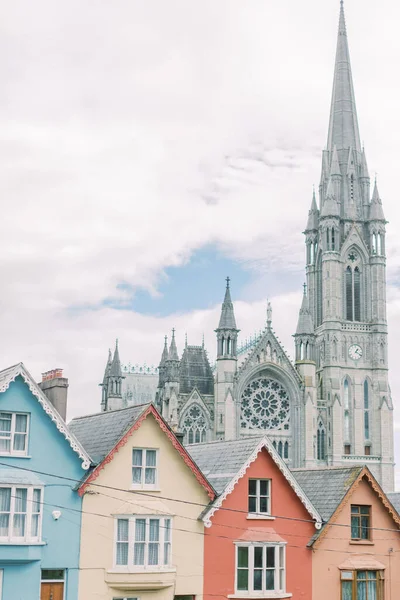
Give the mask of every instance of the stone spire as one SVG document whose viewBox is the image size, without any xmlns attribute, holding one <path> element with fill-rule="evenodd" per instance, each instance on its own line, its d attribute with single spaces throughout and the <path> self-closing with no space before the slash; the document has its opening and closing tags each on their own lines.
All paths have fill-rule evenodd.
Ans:
<svg viewBox="0 0 400 600">
<path fill-rule="evenodd" d="M 302 303 L 301 308 L 299 312 L 298 325 L 297 323 L 296 335 L 314 335 L 314 329 L 310 312 L 308 298 L 306 289 L 308 288 L 304 283 L 304 290 Z"/>
<path fill-rule="evenodd" d="M 383 210 L 382 203 L 379 193 L 377 185 L 377 181 L 375 177 L 375 181 L 373 193 L 371 201 L 370 208 L 369 221 L 385 221 L 385 218 Z"/>
<path fill-rule="evenodd" d="M 172 337 L 170 346 L 168 354 L 168 360 L 171 361 L 179 361 L 179 359 L 175 338 L 175 329 L 172 329 Z"/>
<path fill-rule="evenodd" d="M 323 205 L 321 212 L 321 218 L 328 217 L 338 217 L 340 214 L 339 206 L 337 201 L 335 197 L 334 189 L 334 185 L 331 177 L 330 177 L 327 190 L 326 198 Z"/>
<path fill-rule="evenodd" d="M 160 363 L 160 367 L 165 365 L 165 363 L 168 358 L 167 336 L 168 335 L 165 335 L 164 340 L 164 346 L 163 351 L 161 357 Z"/>
<path fill-rule="evenodd" d="M 318 230 L 318 216 L 319 212 L 317 206 L 316 200 L 315 189 L 314 188 L 313 193 L 312 200 L 310 210 L 309 210 L 307 223 L 305 232 L 306 231 L 314 231 Z"/>
<path fill-rule="evenodd" d="M 231 298 L 230 291 L 230 279 L 228 276 L 225 281 L 227 282 L 224 300 L 222 306 L 220 319 L 218 327 L 219 330 L 224 329 L 236 330 L 236 324 L 233 305 Z"/>
<path fill-rule="evenodd" d="M 336 145 L 334 145 L 332 157 L 330 173 L 331 176 L 341 175 L 341 172 L 338 157 Z"/>
<path fill-rule="evenodd" d="M 118 344 L 118 340 L 117 338 L 116 342 L 114 354 L 109 373 L 111 377 L 118 377 L 122 378 L 123 377 L 122 372 L 119 354 Z"/>
<path fill-rule="evenodd" d="M 329 151 L 333 151 L 335 144 L 338 151 L 346 150 L 350 147 L 361 153 L 361 147 L 355 101 L 348 43 L 344 13 L 343 0 L 340 1 L 340 14 L 336 56 L 329 126 L 327 147 Z"/>
</svg>

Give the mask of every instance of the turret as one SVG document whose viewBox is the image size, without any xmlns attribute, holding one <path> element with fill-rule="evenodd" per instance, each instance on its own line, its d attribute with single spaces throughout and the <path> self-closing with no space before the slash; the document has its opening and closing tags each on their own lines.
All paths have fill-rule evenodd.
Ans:
<svg viewBox="0 0 400 600">
<path fill-rule="evenodd" d="M 296 362 L 298 361 L 309 360 L 314 361 L 315 346 L 315 338 L 313 321 L 309 307 L 309 303 L 307 293 L 307 287 L 304 283 L 303 290 L 304 288 L 302 303 L 299 313 L 298 323 L 295 336 L 296 354 Z"/>
<path fill-rule="evenodd" d="M 172 336 L 170 346 L 167 357 L 165 362 L 166 366 L 166 381 L 171 382 L 179 382 L 179 358 L 177 350 L 176 342 L 175 337 L 175 329 L 172 329 Z"/>
<path fill-rule="evenodd" d="M 166 370 L 167 366 L 166 365 L 168 357 L 167 336 L 165 336 L 164 339 L 164 346 L 159 365 L 159 381 L 158 386 L 159 388 L 163 387 L 164 384 L 166 380 Z"/>
<path fill-rule="evenodd" d="M 217 360 L 222 359 L 226 360 L 229 359 L 237 360 L 237 336 L 239 331 L 236 326 L 233 304 L 231 299 L 230 290 L 230 280 L 228 276 L 225 282 L 227 282 L 224 300 L 222 306 L 220 319 L 218 327 L 216 330 L 217 336 Z"/>
<path fill-rule="evenodd" d="M 98 384 L 102 389 L 101 411 L 107 410 L 108 387 L 108 382 L 112 360 L 112 356 L 111 349 L 109 349 L 108 357 L 106 365 L 102 383 Z"/>
</svg>

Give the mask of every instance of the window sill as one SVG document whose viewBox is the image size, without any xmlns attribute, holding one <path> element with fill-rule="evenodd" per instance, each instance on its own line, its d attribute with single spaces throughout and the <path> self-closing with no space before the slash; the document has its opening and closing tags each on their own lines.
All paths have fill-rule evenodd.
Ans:
<svg viewBox="0 0 400 600">
<path fill-rule="evenodd" d="M 375 545 L 373 541 L 367 540 L 350 540 L 349 543 L 351 545 L 362 545 L 373 546 Z"/>
<path fill-rule="evenodd" d="M 251 520 L 275 520 L 275 517 L 268 514 L 258 513 L 249 513 L 246 518 L 246 519 Z"/>
<path fill-rule="evenodd" d="M 15 453 L 0 453 L 0 457 L 3 458 L 7 458 L 5 457 L 11 458 L 15 458 L 30 459 L 33 457 L 30 455 Z"/>
<path fill-rule="evenodd" d="M 47 543 L 42 541 L 41 542 L 35 541 L 15 541 L 17 540 L 6 541 L 0 540 L 0 546 L 42 546 L 47 545 Z"/>
<path fill-rule="evenodd" d="M 268 592 L 257 594 L 253 592 L 252 593 L 246 592 L 241 593 L 243 594 L 237 593 L 228 595 L 227 598 L 238 599 L 256 600 L 263 599 L 283 599 L 290 598 L 294 595 L 292 593 L 280 592 Z"/>
<path fill-rule="evenodd" d="M 143 486 L 132 484 L 130 488 L 131 491 L 142 491 L 157 492 L 161 492 L 161 489 L 158 487 L 147 486 Z"/>
</svg>

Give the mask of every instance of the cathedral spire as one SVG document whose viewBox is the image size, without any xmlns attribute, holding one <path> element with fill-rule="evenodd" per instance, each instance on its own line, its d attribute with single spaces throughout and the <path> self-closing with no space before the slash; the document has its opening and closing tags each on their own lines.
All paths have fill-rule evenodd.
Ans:
<svg viewBox="0 0 400 600">
<path fill-rule="evenodd" d="M 236 330 L 236 324 L 233 305 L 231 298 L 230 291 L 230 279 L 228 276 L 225 281 L 227 282 L 224 300 L 222 306 L 220 319 L 218 329 L 229 329 Z"/>
<path fill-rule="evenodd" d="M 175 338 L 175 329 L 172 329 L 172 337 L 168 355 L 168 360 L 173 361 L 179 361 L 179 359 Z"/>
<path fill-rule="evenodd" d="M 357 152 L 361 152 L 361 147 L 358 124 L 351 68 L 344 12 L 343 0 L 340 1 L 340 13 L 336 56 L 329 126 L 327 147 L 329 151 L 333 151 L 335 144 L 338 151 L 346 150 L 350 147 L 354 148 Z"/>
<path fill-rule="evenodd" d="M 121 377 L 122 379 L 122 374 L 118 345 L 118 340 L 117 338 L 115 348 L 114 355 L 110 369 L 110 376 L 115 377 Z"/>
</svg>

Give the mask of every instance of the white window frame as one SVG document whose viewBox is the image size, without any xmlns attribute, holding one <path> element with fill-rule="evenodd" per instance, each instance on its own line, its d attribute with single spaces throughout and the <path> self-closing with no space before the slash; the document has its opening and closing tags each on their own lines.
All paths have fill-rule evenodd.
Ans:
<svg viewBox="0 0 400 600">
<path fill-rule="evenodd" d="M 253 598 L 257 596 L 265 598 L 272 598 L 289 597 L 286 593 L 286 543 L 263 543 L 259 542 L 249 543 L 235 542 L 235 597 L 249 597 Z M 238 549 L 248 547 L 248 590 L 238 590 Z M 263 580 L 264 586 L 262 590 L 254 590 L 254 548 L 263 547 Z M 273 547 L 275 550 L 275 561 L 274 572 L 275 586 L 274 590 L 269 590 L 265 589 L 266 553 L 266 548 Z"/>
<path fill-rule="evenodd" d="M 143 489 L 154 490 L 158 489 L 158 468 L 159 450 L 156 448 L 146 448 L 132 447 L 132 480 L 131 489 Z M 148 451 L 155 452 L 156 460 L 155 467 L 150 466 L 146 466 L 146 459 Z M 145 481 L 146 469 L 154 469 L 155 473 L 155 483 L 146 483 Z M 138 450 L 142 452 L 142 461 L 141 465 L 133 465 L 133 452 Z M 141 468 L 141 483 L 133 483 L 133 468 Z"/>
<path fill-rule="evenodd" d="M 14 485 L 4 485 L 0 484 L 0 488 L 11 489 L 10 504 L 10 508 L 9 512 L 1 511 L 0 514 L 4 513 L 9 514 L 8 536 L 0 536 L 0 545 L 5 544 L 42 544 L 43 501 L 44 490 L 43 486 Z M 15 513 L 16 489 L 27 489 L 26 512 L 24 513 Z M 13 523 L 15 514 L 25 514 L 25 535 L 20 537 L 13 536 Z M 33 512 L 33 496 L 34 490 L 40 490 L 40 513 Z M 38 536 L 31 536 L 32 528 L 32 515 L 39 514 Z"/>
<path fill-rule="evenodd" d="M 250 517 L 262 518 L 271 517 L 271 500 L 272 480 L 265 478 L 248 478 L 248 505 L 250 497 L 256 498 L 256 511 L 247 511 Z M 267 496 L 261 495 L 260 490 L 260 481 L 266 481 L 268 486 L 268 492 Z M 261 511 L 260 507 L 260 503 L 261 497 L 267 498 L 267 511 Z M 256 495 L 251 494 L 249 489 L 250 481 L 256 481 Z"/>
<path fill-rule="evenodd" d="M 0 415 L 2 414 L 11 415 L 11 429 L 9 433 L 9 437 L 3 434 L 7 433 L 0 432 L 0 439 L 10 439 L 10 451 L 0 450 L 0 456 L 26 456 L 28 453 L 29 440 L 30 422 L 30 414 L 28 413 L 7 411 L 0 411 Z M 18 415 L 27 416 L 27 424 L 25 436 L 25 449 L 21 451 L 22 450 L 15 450 L 14 445 L 15 435 L 23 433 L 23 432 L 15 432 L 16 424 L 16 416 Z"/>
<path fill-rule="evenodd" d="M 114 600 L 140 600 L 140 597 L 136 596 L 134 597 L 118 597 L 112 599 Z M 0 599 L 1 600 L 1 596 Z"/>
<path fill-rule="evenodd" d="M 114 532 L 114 569 L 118 570 L 137 572 L 172 571 L 172 537 L 173 521 L 170 515 L 139 515 L 120 515 L 114 516 L 115 523 Z M 128 557 L 126 565 L 117 564 L 117 546 L 118 520 L 128 520 Z M 144 542 L 138 542 L 145 544 L 144 557 L 144 565 L 134 565 L 134 555 L 135 533 L 136 519 L 146 519 L 146 533 Z M 159 565 L 148 565 L 149 539 L 149 523 L 150 519 L 159 520 Z M 165 545 L 169 543 L 169 559 L 167 564 L 164 564 L 165 552 Z M 169 521 L 169 539 L 166 539 L 166 532 L 165 521 Z"/>
<path fill-rule="evenodd" d="M 0 570 L 0 600 L 4 599 L 3 598 L 3 584 L 4 574 L 4 570 L 2 567 Z"/>
</svg>

